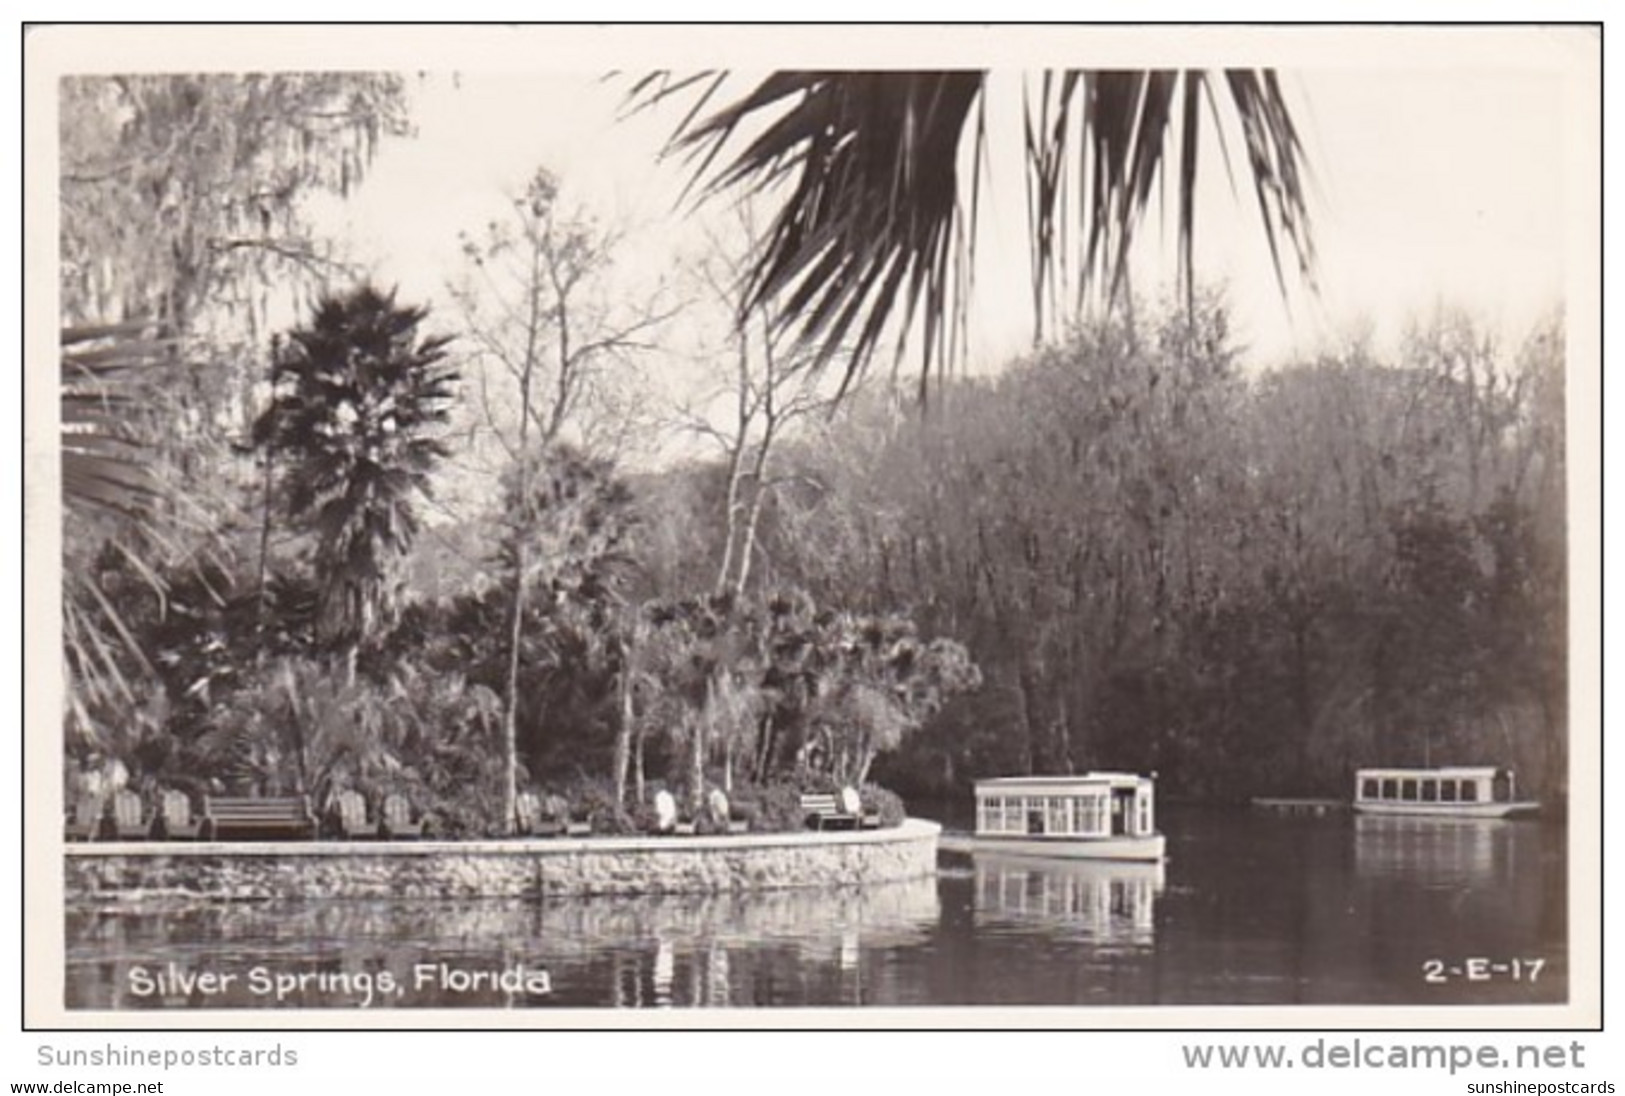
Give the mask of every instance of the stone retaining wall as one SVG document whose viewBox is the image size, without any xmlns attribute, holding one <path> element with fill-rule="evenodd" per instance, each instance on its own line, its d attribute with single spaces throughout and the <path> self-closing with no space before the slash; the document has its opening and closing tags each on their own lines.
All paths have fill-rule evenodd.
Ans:
<svg viewBox="0 0 1625 1096">
<path fill-rule="evenodd" d="M 669 838 L 540 839 L 464 842 L 92 843 L 65 847 L 65 893 L 68 903 L 198 897 L 224 901 L 284 898 L 533 898 L 582 895 L 711 893 L 801 887 L 835 887 L 919 878 L 935 872 L 939 825 L 911 818 L 896 828 L 877 831 Z"/>
</svg>

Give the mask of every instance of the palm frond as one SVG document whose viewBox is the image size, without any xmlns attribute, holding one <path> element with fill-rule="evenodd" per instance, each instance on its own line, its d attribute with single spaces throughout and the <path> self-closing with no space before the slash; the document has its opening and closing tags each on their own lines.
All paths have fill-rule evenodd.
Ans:
<svg viewBox="0 0 1625 1096">
<path fill-rule="evenodd" d="M 60 461 L 62 500 L 67 518 L 114 531 L 109 542 L 162 601 L 166 589 L 156 570 L 131 546 L 161 543 L 157 511 L 165 496 L 150 450 L 135 430 L 151 407 L 152 372 L 171 361 L 178 342 L 159 326 L 136 322 L 64 327 L 60 336 Z M 119 746 L 121 729 L 98 724 L 96 712 L 129 711 L 137 704 L 134 678 L 153 675 L 153 667 L 124 619 L 92 574 L 69 570 L 63 589 L 63 639 L 70 686 L 67 710 L 70 730 L 105 749 Z"/>
<path fill-rule="evenodd" d="M 774 74 L 733 104 L 684 126 L 673 143 L 696 160 L 695 179 L 703 178 L 740 129 L 765 117 L 766 125 L 706 186 L 708 195 L 746 182 L 758 190 L 784 180 L 791 190 L 768 229 L 767 240 L 748 275 L 742 308 L 748 312 L 782 296 L 776 312 L 799 337 L 816 343 L 821 362 L 850 351 L 841 388 L 852 383 L 897 312 L 907 327 L 923 303 L 926 368 L 942 357 L 944 322 L 952 319 L 956 248 L 973 247 L 974 234 L 955 232 L 962 215 L 958 200 L 961 136 L 982 92 L 983 74 L 975 72 L 864 73 L 787 72 Z"/>
<path fill-rule="evenodd" d="M 626 98 L 635 112 L 701 90 L 673 132 L 668 150 L 686 157 L 702 198 L 738 189 L 782 193 L 780 204 L 748 272 L 741 311 L 770 308 L 779 329 L 813 345 L 820 363 L 845 355 L 842 392 L 865 370 L 886 329 L 896 326 L 898 355 L 913 338 L 921 349 L 922 389 L 948 356 L 968 315 L 985 138 L 986 72 L 786 72 L 773 73 L 722 107 L 703 113 L 727 74 L 653 74 L 634 83 Z M 1036 95 L 1024 96 L 1024 147 L 1036 334 L 1056 307 L 1055 278 L 1076 269 L 1079 307 L 1097 286 L 1114 305 L 1125 282 L 1135 234 L 1162 179 L 1174 180 L 1180 274 L 1189 301 L 1193 299 L 1197 155 L 1204 97 L 1229 171 L 1224 118 L 1213 98 L 1214 75 L 1192 70 L 1077 71 L 1043 72 Z M 1238 125 L 1264 232 L 1283 296 L 1285 245 L 1295 253 L 1299 273 L 1313 286 L 1314 255 L 1309 224 L 1303 149 L 1275 73 L 1230 69 L 1222 74 L 1233 125 Z M 969 181 L 969 212 L 961 204 L 960 187 Z M 1076 254 L 1068 243 L 1076 225 Z"/>
<path fill-rule="evenodd" d="M 1306 201 L 1307 182 L 1302 147 L 1279 85 L 1278 76 L 1272 71 L 1229 70 L 1225 73 L 1235 109 L 1241 121 L 1256 199 L 1274 262 L 1276 276 L 1284 294 L 1285 290 L 1276 226 L 1294 247 L 1301 276 L 1313 280 L 1314 255 Z"/>
<path fill-rule="evenodd" d="M 128 426 L 137 413 L 149 404 L 142 387 L 152 369 L 166 361 L 176 347 L 176 339 L 155 333 L 151 324 L 131 323 L 63 328 L 62 337 L 60 406 L 63 426 L 61 454 L 64 501 L 67 508 L 109 513 L 122 520 L 141 522 L 160 494 L 145 448 Z"/>
</svg>

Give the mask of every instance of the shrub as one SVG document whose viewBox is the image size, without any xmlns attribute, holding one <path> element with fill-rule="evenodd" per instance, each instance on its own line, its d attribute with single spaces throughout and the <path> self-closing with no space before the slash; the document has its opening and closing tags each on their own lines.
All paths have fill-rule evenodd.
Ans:
<svg viewBox="0 0 1625 1096">
<path fill-rule="evenodd" d="M 606 779 L 581 775 L 571 778 L 546 782 L 542 790 L 544 796 L 550 795 L 560 797 L 568 806 L 570 819 L 590 821 L 594 834 L 631 834 L 639 832 L 638 819 L 616 802 L 612 783 Z"/>
<path fill-rule="evenodd" d="M 750 832 L 793 832 L 805 829 L 805 818 L 800 806 L 801 788 L 789 783 L 778 783 L 770 785 L 737 788 L 730 798 L 731 808 L 749 823 Z"/>
<path fill-rule="evenodd" d="M 873 811 L 879 814 L 882 827 L 894 827 L 900 825 L 906 816 L 905 804 L 900 796 L 888 789 L 872 783 L 863 786 L 860 790 L 860 797 L 865 811 Z"/>
</svg>

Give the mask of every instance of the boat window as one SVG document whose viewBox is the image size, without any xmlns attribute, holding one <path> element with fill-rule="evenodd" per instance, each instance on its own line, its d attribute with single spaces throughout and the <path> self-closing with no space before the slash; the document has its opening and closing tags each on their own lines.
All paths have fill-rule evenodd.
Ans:
<svg viewBox="0 0 1625 1096">
<path fill-rule="evenodd" d="M 1398 799 L 1398 781 L 1394 778 L 1387 778 L 1382 781 L 1382 798 L 1389 800 Z"/>
<path fill-rule="evenodd" d="M 1152 832 L 1151 813 L 1151 797 L 1148 791 L 1142 789 L 1137 794 L 1136 803 L 1137 811 L 1136 832 L 1146 834 Z"/>
<path fill-rule="evenodd" d="M 1000 797 L 993 800 L 994 810 L 991 820 L 994 829 L 1000 832 L 1008 832 L 1019 828 L 1020 813 L 1018 801 L 1004 797 Z"/>
<path fill-rule="evenodd" d="M 1438 800 L 1438 781 L 1434 779 L 1424 779 L 1421 783 L 1421 799 L 1425 802 L 1434 802 Z"/>
<path fill-rule="evenodd" d="M 1478 790 L 1476 781 L 1468 779 L 1462 781 L 1460 786 L 1461 794 L 1460 799 L 1464 802 L 1473 802 L 1478 800 Z"/>
<path fill-rule="evenodd" d="M 1365 778 L 1362 783 L 1360 796 L 1365 799 L 1374 799 L 1378 798 L 1379 792 L 1378 793 L 1379 784 L 1378 780 L 1374 778 Z"/>
<path fill-rule="evenodd" d="M 1019 805 L 1019 801 L 999 796 L 991 796 L 984 798 L 981 825 L 984 832 L 1019 832 L 1023 827 Z"/>
<path fill-rule="evenodd" d="M 1457 794 L 1458 786 L 1456 781 L 1452 779 L 1440 780 L 1440 799 L 1444 802 L 1455 802 L 1457 799 Z"/>
<path fill-rule="evenodd" d="M 1401 785 L 1401 799 L 1405 801 L 1415 801 L 1417 798 L 1417 781 L 1414 779 L 1404 779 Z"/>
<path fill-rule="evenodd" d="M 1099 794 L 1085 794 L 1078 799 L 1075 805 L 1075 816 L 1076 832 L 1087 834 L 1104 833 L 1108 828 L 1105 810 L 1104 796 Z"/>
</svg>

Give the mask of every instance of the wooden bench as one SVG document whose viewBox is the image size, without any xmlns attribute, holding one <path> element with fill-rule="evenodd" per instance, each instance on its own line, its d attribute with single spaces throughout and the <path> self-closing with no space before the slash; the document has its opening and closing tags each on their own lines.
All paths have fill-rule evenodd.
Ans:
<svg viewBox="0 0 1625 1096">
<path fill-rule="evenodd" d="M 313 838 L 317 831 L 317 823 L 306 796 L 276 797 L 225 797 L 209 796 L 204 801 L 203 835 L 206 840 L 223 840 L 232 837 L 251 838 L 270 838 L 280 836 L 299 838 Z"/>
<path fill-rule="evenodd" d="M 858 815 L 843 810 L 835 794 L 803 794 L 800 798 L 800 807 L 808 827 L 819 830 L 832 829 L 853 829 L 858 828 L 860 820 Z"/>
</svg>

